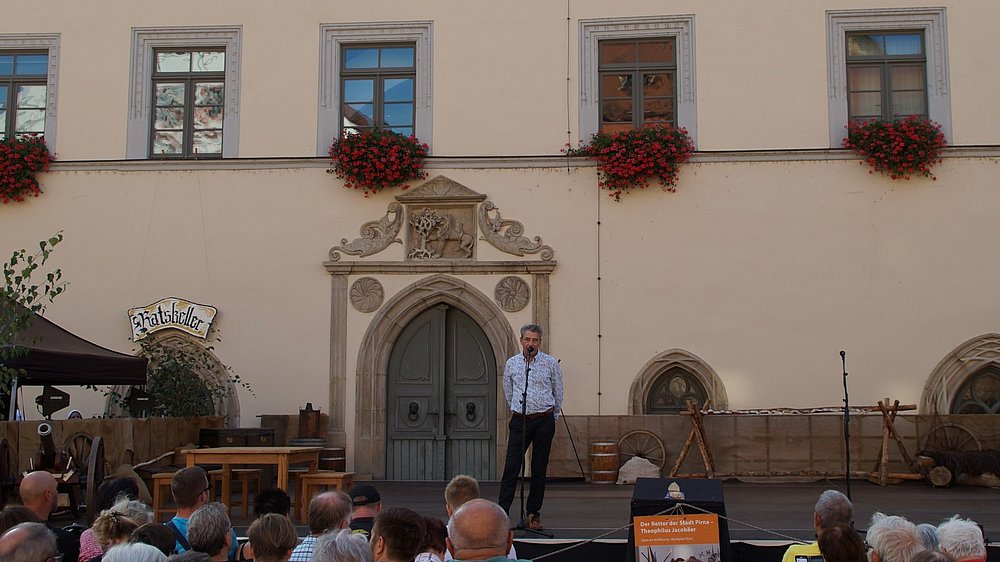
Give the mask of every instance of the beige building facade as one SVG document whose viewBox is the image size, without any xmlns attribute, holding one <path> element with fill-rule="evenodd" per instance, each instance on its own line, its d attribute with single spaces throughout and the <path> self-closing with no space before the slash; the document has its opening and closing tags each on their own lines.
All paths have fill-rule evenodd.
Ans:
<svg viewBox="0 0 1000 562">
<path fill-rule="evenodd" d="M 47 317 L 89 340 L 122 352 L 134 350 L 126 311 L 172 296 L 218 308 L 211 353 L 252 385 L 255 395 L 238 388 L 233 423 L 256 426 L 258 414 L 294 413 L 309 401 L 330 414 L 329 443 L 346 447 L 352 469 L 375 477 L 441 479 L 462 470 L 495 477 L 502 466 L 508 408 L 499 384 L 506 358 L 518 351 L 517 329 L 528 322 L 544 326 L 546 351 L 560 359 L 566 382 L 565 414 L 584 418 L 641 416 L 674 412 L 683 398 L 711 399 L 717 409 L 837 406 L 843 398 L 841 350 L 846 350 L 852 403 L 871 405 L 885 396 L 918 406 L 922 414 L 990 410 L 1000 404 L 999 239 L 996 234 L 999 109 L 992 99 L 1000 83 L 990 24 L 1000 12 L 995 2 L 762 2 L 454 2 L 332 4 L 318 1 L 193 3 L 183 0 L 165 9 L 113 1 L 96 10 L 66 2 L 13 3 L 0 21 L 0 80 L 4 55 L 45 54 L 43 132 L 58 161 L 41 177 L 42 196 L 0 207 L 0 249 L 9 253 L 63 230 L 65 237 L 52 258 L 71 285 L 49 308 Z M 560 155 L 561 148 L 589 138 L 606 116 L 601 45 L 662 39 L 672 44 L 670 119 L 690 132 L 698 152 L 681 170 L 676 194 L 653 185 L 614 201 L 598 188 L 594 163 Z M 847 37 L 860 33 L 919 37 L 921 55 L 907 63 L 924 71 L 919 100 L 924 115 L 941 124 L 950 146 L 931 179 L 893 180 L 873 173 L 839 143 L 850 111 Z M 328 144 L 350 121 L 345 113 L 352 104 L 350 49 L 369 49 L 387 60 L 395 47 L 411 51 L 408 75 L 387 74 L 377 79 L 410 80 L 410 97 L 374 99 L 390 121 L 393 102 L 409 108 L 399 125 L 429 144 L 428 181 L 366 197 L 326 172 Z M 202 132 L 182 129 L 209 154 L 166 154 L 173 130 L 158 119 L 160 85 L 201 78 L 158 73 L 158 53 L 224 53 L 224 63 L 205 63 L 218 112 Z M 106 407 L 100 394 L 78 389 L 73 405 L 95 416 Z M 421 214 L 447 226 L 445 237 L 422 237 L 414 223 Z M 676 452 L 685 435 L 664 436 Z"/>
</svg>

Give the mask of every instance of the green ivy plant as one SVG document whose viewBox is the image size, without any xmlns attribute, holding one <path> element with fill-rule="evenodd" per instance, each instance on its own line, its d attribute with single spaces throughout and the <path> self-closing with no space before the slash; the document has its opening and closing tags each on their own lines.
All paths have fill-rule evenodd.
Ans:
<svg viewBox="0 0 1000 562">
<path fill-rule="evenodd" d="M 24 370 L 9 366 L 13 361 L 26 355 L 31 344 L 36 343 L 23 341 L 22 336 L 35 314 L 43 314 L 47 305 L 67 288 L 68 283 L 62 280 L 62 271 L 58 269 L 45 273 L 43 282 L 36 284 L 33 280 L 33 275 L 40 274 L 38 270 L 44 266 L 50 257 L 55 246 L 64 239 L 60 230 L 53 236 L 38 243 L 38 250 L 32 253 L 25 249 L 16 250 L 9 260 L 3 263 L 4 286 L 0 292 L 0 390 L 7 391 L 13 379 L 24 374 Z M 0 411 L 0 419 L 5 414 Z"/>
<path fill-rule="evenodd" d="M 254 395 L 253 388 L 228 366 L 222 366 L 229 378 L 219 380 L 210 374 L 218 368 L 210 353 L 211 349 L 192 343 L 184 345 L 172 345 L 169 338 L 159 338 L 147 336 L 139 340 L 139 355 L 149 358 L 146 390 L 154 397 L 151 416 L 177 417 L 214 415 L 218 404 L 230 395 L 230 384 L 242 387 Z"/>
</svg>

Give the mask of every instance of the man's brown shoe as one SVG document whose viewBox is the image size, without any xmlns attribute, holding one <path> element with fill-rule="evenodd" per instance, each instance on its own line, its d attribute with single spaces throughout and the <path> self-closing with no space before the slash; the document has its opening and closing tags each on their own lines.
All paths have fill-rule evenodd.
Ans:
<svg viewBox="0 0 1000 562">
<path fill-rule="evenodd" d="M 527 527 L 532 530 L 543 530 L 543 526 L 541 522 L 538 514 L 527 514 Z"/>
</svg>

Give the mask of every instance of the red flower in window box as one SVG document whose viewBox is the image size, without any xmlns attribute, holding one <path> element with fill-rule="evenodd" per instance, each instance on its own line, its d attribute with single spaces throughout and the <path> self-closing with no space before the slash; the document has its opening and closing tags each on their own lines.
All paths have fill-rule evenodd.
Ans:
<svg viewBox="0 0 1000 562">
<path fill-rule="evenodd" d="M 6 204 L 12 202 L 22 202 L 26 196 L 38 196 L 41 192 L 40 186 L 35 176 L 36 173 L 47 171 L 53 159 L 45 143 L 43 135 L 25 134 L 0 140 L 0 202 Z"/>
<path fill-rule="evenodd" d="M 428 174 L 422 170 L 430 147 L 413 136 L 405 136 L 389 130 L 374 128 L 374 129 L 355 132 L 344 131 L 341 137 L 333 142 L 330 148 L 331 166 L 328 172 L 345 181 L 345 187 L 362 190 L 366 197 L 386 188 L 401 185 L 403 189 L 407 188 L 406 182 L 425 178 Z"/>
<path fill-rule="evenodd" d="M 632 188 L 645 188 L 649 180 L 655 177 L 663 190 L 675 192 L 680 165 L 689 159 L 694 150 L 694 146 L 685 129 L 664 125 L 654 125 L 615 133 L 599 133 L 594 135 L 588 144 L 584 144 L 577 148 L 567 148 L 563 151 L 569 156 L 581 156 L 598 161 L 599 187 L 607 189 L 610 196 L 619 201 L 623 193 Z"/>
<path fill-rule="evenodd" d="M 915 174 L 936 179 L 930 170 L 933 166 L 941 161 L 941 152 L 947 145 L 940 125 L 930 120 L 916 117 L 909 117 L 903 120 L 891 121 L 880 119 L 865 121 L 855 121 L 847 124 L 848 136 L 843 139 L 843 147 L 854 150 L 862 159 L 861 163 L 871 165 L 870 173 L 879 172 L 888 176 L 892 179 L 908 179 Z"/>
</svg>

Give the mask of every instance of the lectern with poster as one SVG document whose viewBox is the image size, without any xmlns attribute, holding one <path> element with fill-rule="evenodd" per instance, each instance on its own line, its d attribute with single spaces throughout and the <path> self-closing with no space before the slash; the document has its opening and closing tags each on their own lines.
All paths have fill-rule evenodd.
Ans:
<svg viewBox="0 0 1000 562">
<path fill-rule="evenodd" d="M 733 560 L 721 481 L 712 479 L 640 478 L 636 482 L 631 503 L 631 516 L 633 524 L 629 536 L 626 560 L 630 562 L 651 562 L 653 558 L 659 562 L 667 562 L 679 558 L 689 560 L 692 556 L 702 562 L 727 562 Z"/>
</svg>

